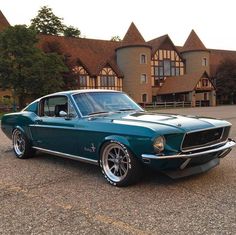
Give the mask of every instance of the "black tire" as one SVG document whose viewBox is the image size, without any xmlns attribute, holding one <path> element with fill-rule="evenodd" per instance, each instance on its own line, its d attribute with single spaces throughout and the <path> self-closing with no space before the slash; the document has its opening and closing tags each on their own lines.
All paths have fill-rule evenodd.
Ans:
<svg viewBox="0 0 236 235">
<path fill-rule="evenodd" d="M 32 148 L 32 146 L 30 142 L 26 136 L 22 131 L 18 129 L 14 129 L 13 133 L 12 134 L 12 139 L 13 149 L 15 154 L 17 158 L 21 159 L 25 159 L 28 158 L 33 157 L 33 156 L 35 152 Z"/>
<path fill-rule="evenodd" d="M 106 180 L 111 184 L 118 187 L 127 186 L 136 183 L 140 179 L 141 173 L 141 165 L 137 158 L 121 143 L 116 141 L 110 141 L 105 143 L 101 149 L 100 154 L 100 159 L 99 161 L 101 170 Z"/>
</svg>

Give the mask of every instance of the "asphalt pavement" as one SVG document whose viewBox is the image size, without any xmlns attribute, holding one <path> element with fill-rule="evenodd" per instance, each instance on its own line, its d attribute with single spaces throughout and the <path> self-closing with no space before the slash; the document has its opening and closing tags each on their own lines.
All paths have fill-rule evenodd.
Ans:
<svg viewBox="0 0 236 235">
<path fill-rule="evenodd" d="M 13 153 L 10 140 L 0 131 L 0 234 L 115 234 L 236 234 L 236 148 L 225 158 L 221 160 L 221 164 L 208 172 L 199 175 L 177 180 L 173 180 L 160 173 L 152 171 L 146 171 L 144 177 L 138 184 L 124 188 L 117 188 L 108 184 L 96 166 L 44 154 L 37 154 L 33 159 L 21 160 L 17 159 Z M 174 109 L 160 110 L 159 112 L 199 115 L 226 119 L 232 123 L 231 137 L 236 138 L 236 106 L 222 106 L 216 107 Z"/>
</svg>

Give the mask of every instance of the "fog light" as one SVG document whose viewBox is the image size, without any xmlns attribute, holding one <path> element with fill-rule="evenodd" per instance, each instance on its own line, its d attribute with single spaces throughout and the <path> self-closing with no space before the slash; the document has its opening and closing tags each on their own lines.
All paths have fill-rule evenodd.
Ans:
<svg viewBox="0 0 236 235">
<path fill-rule="evenodd" d="M 159 153 L 163 151 L 164 149 L 165 142 L 165 138 L 162 136 L 160 136 L 156 138 L 153 143 L 154 151 L 157 153 Z"/>
</svg>

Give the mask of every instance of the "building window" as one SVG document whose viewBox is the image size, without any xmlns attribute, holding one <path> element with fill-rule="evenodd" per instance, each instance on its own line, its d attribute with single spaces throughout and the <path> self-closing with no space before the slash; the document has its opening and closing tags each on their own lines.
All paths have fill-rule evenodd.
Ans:
<svg viewBox="0 0 236 235">
<path fill-rule="evenodd" d="M 152 81 L 154 81 L 154 86 L 158 86 L 160 87 L 163 83 L 165 77 L 170 76 L 180 76 L 184 74 L 184 63 L 176 51 L 172 50 L 158 50 L 152 58 Z"/>
<path fill-rule="evenodd" d="M 116 74 L 112 69 L 111 67 L 104 67 L 101 71 L 99 75 L 100 79 L 99 86 L 97 87 L 104 89 L 122 90 L 122 83 L 121 78 L 118 78 Z"/>
<path fill-rule="evenodd" d="M 79 78 L 79 87 L 86 87 L 87 85 L 87 77 L 84 75 L 80 75 Z"/>
<path fill-rule="evenodd" d="M 164 75 L 166 76 L 170 76 L 171 75 L 171 71 L 170 73 L 171 70 L 171 67 L 170 60 L 164 60 Z"/>
<path fill-rule="evenodd" d="M 115 87 L 115 77 L 113 76 L 106 76 L 102 75 L 101 78 L 101 86 L 104 87 Z"/>
<path fill-rule="evenodd" d="M 202 79 L 202 87 L 208 87 L 208 79 Z"/>
<path fill-rule="evenodd" d="M 142 94 L 142 102 L 145 103 L 147 102 L 147 94 Z"/>
<path fill-rule="evenodd" d="M 208 65 L 207 60 L 208 59 L 204 57 L 203 59 L 202 57 L 202 66 L 206 67 Z"/>
<path fill-rule="evenodd" d="M 147 63 L 146 54 L 141 54 L 140 57 L 140 64 L 146 64 Z"/>
<path fill-rule="evenodd" d="M 91 78 L 89 76 L 87 71 L 81 66 L 75 66 L 72 71 L 73 71 L 73 72 L 76 76 L 76 78 L 79 90 L 80 89 L 82 89 L 95 88 L 95 84 L 93 84 L 91 82 Z M 90 82 L 91 84 L 89 84 Z"/>
<path fill-rule="evenodd" d="M 141 84 L 146 84 L 147 82 L 147 75 L 145 74 L 141 74 L 141 79 L 140 77 Z"/>
</svg>

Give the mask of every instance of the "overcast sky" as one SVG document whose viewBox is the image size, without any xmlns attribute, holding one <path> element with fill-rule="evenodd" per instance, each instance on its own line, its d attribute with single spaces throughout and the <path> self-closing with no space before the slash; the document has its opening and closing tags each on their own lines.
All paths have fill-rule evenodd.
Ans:
<svg viewBox="0 0 236 235">
<path fill-rule="evenodd" d="M 0 0 L 0 9 L 8 20 L 11 25 L 20 24 L 30 25 L 30 19 L 35 17 L 40 7 L 45 5 L 52 8 L 55 15 L 64 18 L 65 25 L 71 25 L 80 29 L 83 36 L 87 38 L 105 39 L 110 40 L 112 36 L 119 35 L 122 39 L 132 21 L 134 22 L 146 41 L 167 34 L 170 36 L 175 45 L 183 45 L 191 30 L 194 29 L 207 48 L 236 50 L 236 0 L 163 0 L 69 0 L 65 1 L 61 0 Z"/>
</svg>

